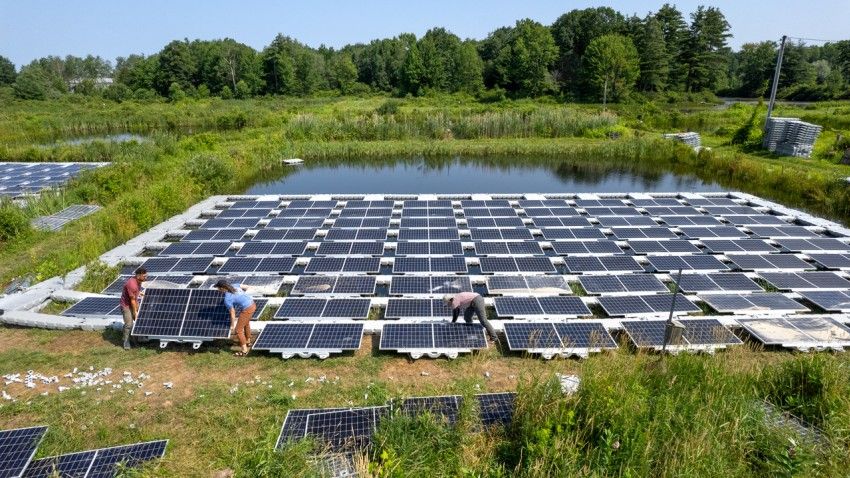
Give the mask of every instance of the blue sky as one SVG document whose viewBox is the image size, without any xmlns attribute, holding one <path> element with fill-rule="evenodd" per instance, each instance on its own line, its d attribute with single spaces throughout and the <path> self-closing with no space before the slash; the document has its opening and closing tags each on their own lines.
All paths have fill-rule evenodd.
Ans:
<svg viewBox="0 0 850 478">
<path fill-rule="evenodd" d="M 314 0 L 297 2 L 196 0 L 190 1 L 147 0 L 142 2 L 87 0 L 0 0 L 0 53 L 19 66 L 41 56 L 96 54 L 109 59 L 133 53 L 152 54 L 173 39 L 208 39 L 230 37 L 258 49 L 266 46 L 279 31 L 314 47 L 324 44 L 335 47 L 410 32 L 421 35 L 432 26 L 443 26 L 462 37 L 483 39 L 490 31 L 527 17 L 549 25 L 561 14 L 571 9 L 607 5 L 627 14 L 637 13 L 640 17 L 664 4 L 632 0 L 611 0 L 604 3 L 579 1 L 531 0 L 522 1 L 510 0 L 437 0 L 414 2 L 382 0 Z M 724 0 L 711 3 L 700 1 L 674 2 L 687 15 L 701 3 L 720 7 L 732 26 L 731 45 L 735 48 L 747 42 L 778 38 L 782 35 L 831 40 L 850 38 L 847 26 L 850 15 L 850 0 Z"/>
</svg>

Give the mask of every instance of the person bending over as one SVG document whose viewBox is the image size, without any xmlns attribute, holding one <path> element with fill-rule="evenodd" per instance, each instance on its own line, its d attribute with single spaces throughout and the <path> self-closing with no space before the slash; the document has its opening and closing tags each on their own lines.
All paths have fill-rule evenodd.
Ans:
<svg viewBox="0 0 850 478">
<path fill-rule="evenodd" d="M 456 322 L 462 310 L 464 319 L 467 324 L 471 324 L 473 314 L 477 315 L 478 320 L 487 331 L 488 334 L 494 342 L 498 341 L 497 334 L 488 320 L 484 301 L 480 294 L 472 292 L 462 292 L 452 295 L 448 295 L 444 296 L 443 300 L 446 305 L 452 309 L 453 316 L 452 323 Z"/>
<path fill-rule="evenodd" d="M 245 287 L 240 284 L 230 284 L 224 280 L 219 280 L 214 287 L 224 294 L 224 306 L 229 312 L 231 323 L 231 334 L 235 332 L 241 349 L 233 355 L 240 357 L 247 355 L 249 351 L 249 345 L 251 338 L 250 321 L 256 310 L 256 305 L 252 297 L 245 292 Z"/>
</svg>

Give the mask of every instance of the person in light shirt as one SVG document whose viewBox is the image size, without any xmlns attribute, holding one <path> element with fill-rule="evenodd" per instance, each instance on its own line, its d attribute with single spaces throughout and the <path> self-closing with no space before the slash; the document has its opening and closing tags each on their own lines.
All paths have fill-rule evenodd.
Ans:
<svg viewBox="0 0 850 478">
<path fill-rule="evenodd" d="M 247 289 L 241 284 L 234 284 L 232 285 L 225 280 L 220 280 L 215 284 L 215 288 L 224 294 L 223 304 L 229 313 L 231 321 L 231 334 L 235 332 L 241 349 L 233 355 L 238 357 L 242 357 L 248 354 L 251 337 L 250 321 L 256 310 L 256 305 L 252 297 L 244 291 Z"/>
<path fill-rule="evenodd" d="M 452 323 L 456 322 L 462 310 L 464 319 L 467 324 L 471 324 L 473 314 L 477 315 L 478 320 L 485 329 L 492 340 L 497 343 L 498 339 L 495 330 L 487 319 L 487 315 L 484 301 L 480 294 L 472 292 L 463 292 L 455 294 L 444 295 L 443 302 L 452 309 L 453 316 Z"/>
</svg>

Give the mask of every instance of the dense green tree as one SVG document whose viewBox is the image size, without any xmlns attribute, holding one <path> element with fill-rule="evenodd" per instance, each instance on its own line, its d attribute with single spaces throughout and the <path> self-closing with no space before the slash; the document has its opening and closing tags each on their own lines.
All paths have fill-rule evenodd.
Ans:
<svg viewBox="0 0 850 478">
<path fill-rule="evenodd" d="M 173 41 L 164 47 L 158 56 L 158 68 L 155 83 L 157 89 L 161 95 L 173 98 L 171 94 L 172 85 L 176 84 L 183 93 L 195 84 L 195 79 L 197 70 L 196 59 L 191 49 L 188 40 L 182 41 Z"/>
<path fill-rule="evenodd" d="M 558 58 L 555 72 L 557 79 L 565 90 L 579 96 L 588 93 L 589 85 L 582 70 L 582 59 L 587 48 L 592 40 L 603 35 L 621 32 L 625 27 L 625 19 L 622 14 L 608 7 L 598 7 L 579 10 L 573 10 L 559 17 L 551 27 L 552 34 L 558 49 Z"/>
<path fill-rule="evenodd" d="M 636 48 L 630 39 L 618 34 L 607 34 L 592 40 L 585 53 L 585 70 L 591 83 L 598 88 L 597 92 L 605 104 L 609 98 L 616 100 L 624 98 L 631 90 L 640 73 L 640 59 Z"/>
<path fill-rule="evenodd" d="M 329 63 L 330 87 L 337 89 L 343 94 L 351 94 L 358 79 L 358 71 L 356 66 L 353 61 L 351 54 L 347 53 L 340 53 L 330 56 Z"/>
<path fill-rule="evenodd" d="M 779 87 L 784 89 L 792 87 L 796 85 L 811 85 L 815 83 L 816 79 L 816 72 L 814 67 L 808 59 L 808 49 L 801 43 L 791 43 L 787 43 L 783 57 L 782 67 L 780 73 Z"/>
<path fill-rule="evenodd" d="M 13 87 L 16 97 L 23 99 L 42 100 L 49 97 L 52 90 L 52 86 L 47 74 L 41 65 L 34 63 L 22 68 L 20 72 L 17 76 Z"/>
<path fill-rule="evenodd" d="M 739 82 L 737 94 L 748 97 L 763 96 L 768 90 L 769 84 L 772 79 L 777 53 L 775 42 L 766 41 L 766 42 L 744 44 L 736 56 L 737 68 L 736 76 Z"/>
<path fill-rule="evenodd" d="M 401 81 L 400 85 L 402 93 L 408 93 L 414 95 L 419 95 L 423 86 L 425 79 L 425 67 L 419 49 L 418 45 L 414 43 L 410 47 L 401 69 Z"/>
<path fill-rule="evenodd" d="M 712 7 L 706 8 L 701 6 L 691 15 L 692 21 L 682 59 L 687 66 L 686 91 L 716 90 L 725 78 L 728 48 L 726 41 L 731 36 L 729 32 L 730 27 L 724 16 L 719 9 Z"/>
<path fill-rule="evenodd" d="M 558 51 L 549 29 L 539 23 L 529 19 L 517 21 L 507 42 L 501 49 L 495 60 L 496 68 L 501 79 L 500 85 L 507 90 L 523 96 L 539 96 L 551 90 L 554 86 L 550 71 L 557 58 Z"/>
<path fill-rule="evenodd" d="M 293 57 L 296 46 L 295 41 L 288 37 L 278 34 L 269 46 L 262 53 L 263 76 L 266 84 L 266 92 L 274 94 L 296 94 L 298 90 L 294 61 Z"/>
<path fill-rule="evenodd" d="M 14 64 L 8 59 L 0 55 L 0 86 L 10 85 L 14 82 L 17 75 L 16 69 Z"/>
<path fill-rule="evenodd" d="M 688 26 L 682 14 L 675 6 L 669 4 L 665 4 L 655 13 L 654 17 L 660 24 L 664 39 L 665 49 L 667 53 L 668 71 L 668 87 L 678 90 L 683 88 L 687 77 L 687 68 L 682 61 L 682 56 L 686 41 L 689 35 Z"/>
<path fill-rule="evenodd" d="M 661 23 L 654 17 L 648 16 L 643 22 L 634 42 L 640 57 L 640 68 L 639 87 L 645 91 L 661 91 L 666 90 L 669 73 L 669 62 Z"/>
<path fill-rule="evenodd" d="M 836 56 L 836 60 L 832 63 L 837 66 L 845 80 L 850 85 L 850 40 L 843 40 L 835 44 Z"/>
<path fill-rule="evenodd" d="M 120 57 L 116 59 L 116 63 L 114 75 L 114 82 L 120 83 L 125 85 L 134 91 L 141 89 L 148 89 L 152 90 L 156 88 L 156 82 L 159 64 L 159 59 L 158 55 L 154 55 L 146 57 L 143 55 L 130 55 L 127 57 Z"/>
<path fill-rule="evenodd" d="M 484 63 L 478 54 L 475 42 L 468 40 L 463 42 L 456 54 L 458 67 L 454 70 L 452 77 L 453 84 L 452 91 L 461 91 L 473 94 L 479 93 L 484 88 L 483 77 Z"/>
<path fill-rule="evenodd" d="M 483 64 L 483 79 L 485 87 L 490 88 L 499 85 L 502 79 L 497 67 L 497 60 L 499 53 L 508 43 L 512 34 L 512 27 L 502 27 L 490 33 L 487 38 L 481 41 L 477 47 L 478 54 L 482 60 Z"/>
</svg>

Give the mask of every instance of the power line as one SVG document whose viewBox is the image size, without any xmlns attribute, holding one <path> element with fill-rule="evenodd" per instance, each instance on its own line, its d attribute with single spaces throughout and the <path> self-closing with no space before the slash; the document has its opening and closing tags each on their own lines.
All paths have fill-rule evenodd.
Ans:
<svg viewBox="0 0 850 478">
<path fill-rule="evenodd" d="M 835 43 L 840 41 L 842 40 L 829 40 L 819 39 L 809 38 L 793 37 L 789 36 L 788 38 L 791 39 L 805 41 L 812 41 L 828 43 Z"/>
</svg>

